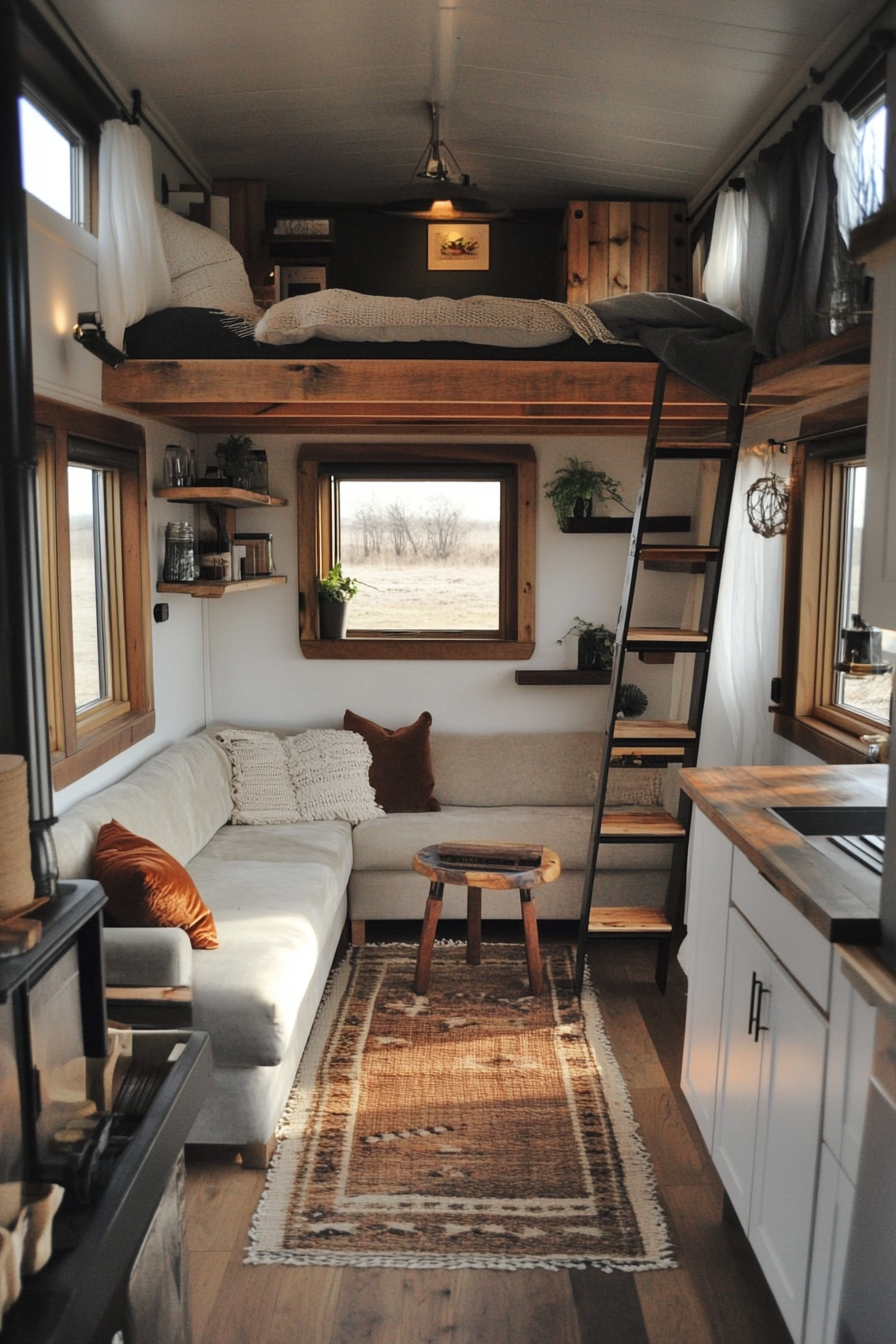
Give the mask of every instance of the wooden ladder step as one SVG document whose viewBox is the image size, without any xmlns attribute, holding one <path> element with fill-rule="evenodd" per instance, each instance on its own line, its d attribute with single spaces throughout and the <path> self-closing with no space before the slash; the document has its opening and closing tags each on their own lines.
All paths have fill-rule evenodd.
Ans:
<svg viewBox="0 0 896 1344">
<path fill-rule="evenodd" d="M 687 744 L 696 740 L 696 731 L 685 721 L 652 720 L 640 719 L 618 719 L 614 722 L 613 737 L 613 745 L 658 746 L 669 744 Z"/>
<path fill-rule="evenodd" d="M 667 842 L 686 838 L 686 828 L 675 818 L 664 812 L 614 811 L 603 814 L 600 835 L 601 841 L 634 843 Z"/>
<path fill-rule="evenodd" d="M 650 545 L 641 545 L 639 558 L 645 569 L 677 573 L 705 573 L 707 561 L 718 560 L 720 553 L 719 548 L 706 546 L 686 547 L 665 547 Z"/>
<path fill-rule="evenodd" d="M 663 910 L 646 907 L 592 907 L 589 915 L 588 934 L 651 935 L 661 936 L 671 933 L 672 927 Z"/>
<path fill-rule="evenodd" d="M 625 638 L 624 647 L 628 651 L 688 652 L 702 651 L 708 645 L 708 636 L 704 631 L 657 627 L 630 627 Z"/>
</svg>

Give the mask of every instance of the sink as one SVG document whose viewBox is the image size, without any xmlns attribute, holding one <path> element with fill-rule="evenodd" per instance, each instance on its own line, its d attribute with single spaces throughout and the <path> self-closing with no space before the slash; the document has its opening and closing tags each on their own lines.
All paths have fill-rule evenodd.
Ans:
<svg viewBox="0 0 896 1344">
<path fill-rule="evenodd" d="M 843 865 L 844 856 L 852 863 L 857 863 L 878 875 L 882 874 L 883 866 L 886 807 L 835 806 L 785 807 L 767 808 L 768 812 L 807 838 L 812 846 Z"/>
<path fill-rule="evenodd" d="M 883 836 L 885 832 L 886 808 L 882 806 L 878 807 L 837 806 L 785 807 L 765 809 L 805 836 L 853 836 L 860 835 Z"/>
</svg>

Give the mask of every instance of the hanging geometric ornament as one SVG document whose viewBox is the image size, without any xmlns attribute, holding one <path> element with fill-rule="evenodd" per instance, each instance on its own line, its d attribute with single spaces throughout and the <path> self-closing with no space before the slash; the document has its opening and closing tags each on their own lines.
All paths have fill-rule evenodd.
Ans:
<svg viewBox="0 0 896 1344">
<path fill-rule="evenodd" d="M 790 499 L 788 480 L 773 472 L 768 476 L 758 479 L 748 490 L 746 494 L 747 515 L 752 529 L 764 538 L 768 539 L 786 532 Z"/>
</svg>

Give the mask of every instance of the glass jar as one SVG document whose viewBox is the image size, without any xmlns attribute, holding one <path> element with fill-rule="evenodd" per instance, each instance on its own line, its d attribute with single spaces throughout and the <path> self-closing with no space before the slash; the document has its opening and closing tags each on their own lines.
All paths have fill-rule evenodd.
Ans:
<svg viewBox="0 0 896 1344">
<path fill-rule="evenodd" d="M 269 493 L 268 465 L 266 451 L 256 449 L 251 451 L 251 490 L 265 495 Z"/>
<path fill-rule="evenodd" d="M 190 476 L 190 450 L 175 444 L 166 445 L 163 470 L 164 474 L 164 483 L 166 487 L 183 487 L 192 483 Z"/>
<path fill-rule="evenodd" d="M 175 521 L 167 523 L 165 537 L 165 553 L 163 569 L 163 581 L 170 583 L 192 583 L 196 577 L 194 533 L 191 522 Z"/>
</svg>

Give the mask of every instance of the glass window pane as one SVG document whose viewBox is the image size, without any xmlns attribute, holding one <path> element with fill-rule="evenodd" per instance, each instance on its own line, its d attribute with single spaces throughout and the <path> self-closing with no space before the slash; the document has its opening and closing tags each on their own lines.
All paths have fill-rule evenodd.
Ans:
<svg viewBox="0 0 896 1344">
<path fill-rule="evenodd" d="M 56 126 L 25 98 L 19 98 L 23 180 L 26 190 L 68 219 L 73 219 L 72 182 L 72 143 Z"/>
<path fill-rule="evenodd" d="M 866 218 L 880 208 L 884 199 L 885 184 L 884 180 L 886 148 L 887 109 L 885 103 L 859 124 L 860 148 L 860 184 L 862 217 Z"/>
<path fill-rule="evenodd" d="M 866 467 L 860 463 L 844 466 L 844 502 L 840 602 L 840 631 L 851 627 L 853 615 L 859 613 L 859 598 L 861 570 L 862 535 L 865 515 Z M 862 674 L 837 672 L 835 679 L 835 703 L 841 707 L 861 714 L 883 724 L 889 724 L 893 666 L 896 662 L 896 632 L 883 631 L 881 664 L 890 664 L 887 672 Z"/>
<path fill-rule="evenodd" d="M 471 630 L 497 632 L 500 626 L 500 543 L 501 487 L 500 481 L 424 480 L 342 480 L 338 484 L 338 529 L 340 553 L 344 571 L 363 585 L 349 610 L 349 629 L 393 632 Z"/>
<path fill-rule="evenodd" d="M 105 623 L 105 576 L 103 571 L 104 529 L 102 502 L 102 471 L 69 464 L 68 479 L 72 621 L 76 710 L 80 710 L 104 697 L 106 693 Z"/>
</svg>

